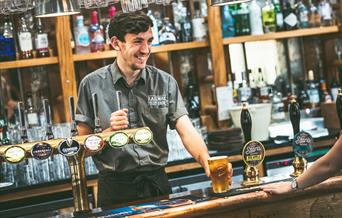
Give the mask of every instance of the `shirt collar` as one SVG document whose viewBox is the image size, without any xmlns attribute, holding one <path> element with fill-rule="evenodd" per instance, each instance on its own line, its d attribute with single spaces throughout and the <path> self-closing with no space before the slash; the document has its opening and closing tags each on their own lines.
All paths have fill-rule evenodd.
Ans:
<svg viewBox="0 0 342 218">
<path fill-rule="evenodd" d="M 117 60 L 115 60 L 113 64 L 112 64 L 110 68 L 114 84 L 116 84 L 121 78 L 124 79 L 124 77 L 121 72 L 121 71 L 118 66 L 117 64 Z M 137 77 L 136 81 L 139 81 L 141 78 L 145 83 L 146 81 L 147 74 L 146 72 L 146 68 L 143 68 L 139 76 Z"/>
</svg>

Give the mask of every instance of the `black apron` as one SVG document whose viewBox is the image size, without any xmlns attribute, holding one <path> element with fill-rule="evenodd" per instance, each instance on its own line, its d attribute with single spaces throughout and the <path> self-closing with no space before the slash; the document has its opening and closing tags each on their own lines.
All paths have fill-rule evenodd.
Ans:
<svg viewBox="0 0 342 218">
<path fill-rule="evenodd" d="M 111 172 L 100 172 L 98 182 L 98 207 L 108 207 L 114 204 L 124 203 L 150 197 L 157 197 L 170 194 L 171 192 L 171 187 L 168 181 L 168 178 L 163 167 L 154 171 L 140 172 L 119 173 Z"/>
</svg>

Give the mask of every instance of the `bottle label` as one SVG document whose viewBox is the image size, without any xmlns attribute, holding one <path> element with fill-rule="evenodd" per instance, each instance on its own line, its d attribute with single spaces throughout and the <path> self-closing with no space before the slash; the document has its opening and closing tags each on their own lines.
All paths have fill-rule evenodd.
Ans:
<svg viewBox="0 0 342 218">
<path fill-rule="evenodd" d="M 176 42 L 176 36 L 171 32 L 165 32 L 161 34 L 160 37 L 160 42 L 161 44 L 174 43 Z"/>
<path fill-rule="evenodd" d="M 14 60 L 15 58 L 15 46 L 14 39 L 12 38 L 8 38 L 4 37 L 2 38 L 0 34 L 0 41 L 3 41 L 3 46 L 0 46 L 0 51 L 1 55 L 2 55 L 8 59 L 5 60 Z"/>
<path fill-rule="evenodd" d="M 276 22 L 278 27 L 283 27 L 284 23 L 283 22 L 283 14 L 281 13 L 277 13 L 276 16 Z"/>
<path fill-rule="evenodd" d="M 206 26 L 204 18 L 194 18 L 193 20 L 192 18 L 193 34 L 193 38 L 196 40 L 204 40 L 206 38 L 207 32 L 207 26 Z"/>
<path fill-rule="evenodd" d="M 301 12 L 299 15 L 299 19 L 301 23 L 305 23 L 308 22 L 308 12 L 304 11 L 306 12 Z"/>
<path fill-rule="evenodd" d="M 32 39 L 31 33 L 29 32 L 22 32 L 24 33 L 19 33 L 18 39 L 19 37 L 19 43 L 21 51 L 26 52 L 24 51 L 29 51 L 33 50 Z"/>
<path fill-rule="evenodd" d="M 27 116 L 28 124 L 34 126 L 39 125 L 39 122 L 37 113 L 28 113 Z"/>
<path fill-rule="evenodd" d="M 37 50 L 44 49 L 48 48 L 48 36 L 45 32 L 44 34 L 38 34 L 35 41 L 36 45 L 36 48 Z"/>
<path fill-rule="evenodd" d="M 292 13 L 288 15 L 284 20 L 285 23 L 291 27 L 293 27 L 297 25 L 298 19 L 297 21 L 297 16 L 294 14 Z"/>
<path fill-rule="evenodd" d="M 85 47 L 90 45 L 90 40 L 89 36 L 87 32 L 83 33 L 80 33 L 77 38 L 76 44 L 80 46 L 84 46 Z"/>
</svg>

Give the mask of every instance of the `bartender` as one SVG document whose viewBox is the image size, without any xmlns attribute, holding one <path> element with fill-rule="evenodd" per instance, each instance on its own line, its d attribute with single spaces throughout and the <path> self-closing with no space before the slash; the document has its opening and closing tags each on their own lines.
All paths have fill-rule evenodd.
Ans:
<svg viewBox="0 0 342 218">
<path fill-rule="evenodd" d="M 101 122 L 101 126 L 104 131 L 112 131 L 147 126 L 153 131 L 154 137 L 150 144 L 145 145 L 129 144 L 119 149 L 107 148 L 92 157 L 99 172 L 98 187 L 98 202 L 100 207 L 105 207 L 117 203 L 121 203 L 135 200 L 142 198 L 166 195 L 172 191 L 164 168 L 167 163 L 169 150 L 166 137 L 168 124 L 171 129 L 176 129 L 185 147 L 195 160 L 201 164 L 207 176 L 210 176 L 207 160 L 209 156 L 206 145 L 190 121 L 179 90 L 176 80 L 166 72 L 146 64 L 151 52 L 153 38 L 152 31 L 152 20 L 142 12 L 133 12 L 131 13 L 118 13 L 112 19 L 109 26 L 108 33 L 117 56 L 113 63 L 89 74 L 80 82 L 76 115 L 79 134 L 84 135 L 93 133 L 94 125 L 93 107 L 91 101 L 92 94 L 96 93 L 98 97 L 99 115 Z M 117 90 L 122 92 L 122 110 L 118 105 L 115 96 Z"/>
</svg>

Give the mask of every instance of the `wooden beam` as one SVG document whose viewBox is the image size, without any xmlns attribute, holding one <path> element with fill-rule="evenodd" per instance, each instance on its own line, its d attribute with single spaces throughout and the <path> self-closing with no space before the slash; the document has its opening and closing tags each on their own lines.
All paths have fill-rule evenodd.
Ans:
<svg viewBox="0 0 342 218">
<path fill-rule="evenodd" d="M 75 102 L 77 102 L 77 85 L 75 77 L 75 69 L 73 59 L 72 49 L 70 41 L 71 35 L 69 19 L 69 16 L 62 16 L 56 18 L 56 36 L 58 56 L 60 72 L 61 81 L 62 85 L 62 90 L 64 106 L 65 121 L 70 121 L 70 115 L 68 101 L 68 97 L 72 95 L 75 99 Z"/>
</svg>

